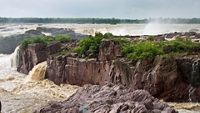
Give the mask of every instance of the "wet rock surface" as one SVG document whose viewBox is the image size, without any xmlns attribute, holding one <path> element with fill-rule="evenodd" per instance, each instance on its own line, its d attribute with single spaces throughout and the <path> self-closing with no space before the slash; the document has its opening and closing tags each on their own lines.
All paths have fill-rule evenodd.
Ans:
<svg viewBox="0 0 200 113">
<path fill-rule="evenodd" d="M 88 113 L 130 113 L 162 113 L 178 113 L 173 109 L 171 109 L 168 105 L 161 102 L 157 99 L 151 96 L 148 92 L 143 90 L 139 90 L 133 91 L 122 86 L 118 85 L 107 85 L 103 86 L 91 85 L 85 85 L 84 87 L 79 89 L 76 94 L 75 94 L 65 101 L 64 102 L 54 103 L 48 105 L 35 112 L 36 113 L 83 113 L 81 112 Z"/>
</svg>

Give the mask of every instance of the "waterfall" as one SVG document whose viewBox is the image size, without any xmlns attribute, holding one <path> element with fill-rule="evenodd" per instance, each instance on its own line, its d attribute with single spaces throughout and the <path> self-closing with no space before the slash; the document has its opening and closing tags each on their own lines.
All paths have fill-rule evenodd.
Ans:
<svg viewBox="0 0 200 113">
<path fill-rule="evenodd" d="M 189 101 L 191 102 L 195 102 L 195 97 L 196 87 L 199 77 L 199 60 L 195 60 L 192 65 L 192 69 L 191 74 L 190 81 L 189 96 Z"/>
<path fill-rule="evenodd" d="M 11 67 L 13 68 L 17 68 L 17 67 L 19 63 L 19 46 L 17 46 L 14 52 L 15 53 L 12 53 L 10 58 L 11 60 Z"/>
<path fill-rule="evenodd" d="M 47 64 L 46 60 L 45 62 L 39 63 L 38 65 L 34 66 L 32 70 L 30 71 L 28 76 L 27 77 L 25 81 L 27 82 L 32 81 L 39 81 L 44 79 L 45 77 L 47 65 Z"/>
</svg>

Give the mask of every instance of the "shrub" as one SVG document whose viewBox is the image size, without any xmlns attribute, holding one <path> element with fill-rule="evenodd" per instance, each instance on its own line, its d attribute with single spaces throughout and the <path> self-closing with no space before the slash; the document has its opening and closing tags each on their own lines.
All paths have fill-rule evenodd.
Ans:
<svg viewBox="0 0 200 113">
<path fill-rule="evenodd" d="M 112 37 L 114 36 L 110 33 L 107 33 L 103 35 L 102 33 L 95 33 L 95 36 L 89 36 L 80 40 L 78 44 L 78 47 L 77 47 L 73 50 L 80 55 L 78 56 L 84 56 L 82 55 L 86 56 L 90 54 L 98 54 L 99 50 L 99 47 L 103 39 L 113 38 Z"/>
<path fill-rule="evenodd" d="M 47 45 L 49 40 L 46 38 L 41 37 L 37 36 L 39 37 L 35 37 L 28 39 L 23 40 L 20 44 L 20 49 L 24 50 L 25 49 L 27 48 L 29 44 L 37 43 L 41 43 Z"/>
<path fill-rule="evenodd" d="M 59 41 L 63 43 L 69 42 L 71 39 L 68 35 L 59 35 L 55 36 L 55 41 Z"/>
<path fill-rule="evenodd" d="M 200 50 L 200 45 L 199 43 L 195 43 L 190 40 L 176 39 L 177 40 L 169 41 L 163 41 L 159 42 L 149 41 L 145 41 L 141 42 L 141 41 L 133 43 L 127 43 L 122 47 L 123 49 L 123 53 L 127 58 L 132 59 L 140 59 L 153 58 L 158 55 L 175 54 L 194 52 Z"/>
<path fill-rule="evenodd" d="M 92 37 L 94 36 L 90 36 L 86 38 L 80 40 L 79 44 L 78 42 L 78 47 L 77 47 L 74 49 L 76 53 L 77 52 L 80 56 L 83 55 L 89 55 L 90 53 L 95 54 L 99 53 L 98 52 L 99 47 L 102 39 L 104 38 L 102 37 L 98 35 L 99 36 Z"/>
<path fill-rule="evenodd" d="M 160 55 L 163 54 L 162 48 L 155 42 L 147 41 L 143 42 L 137 42 L 134 44 L 125 45 L 123 48 L 123 54 L 126 56 L 130 59 L 141 59 L 152 58 L 156 56 L 156 55 Z"/>
</svg>

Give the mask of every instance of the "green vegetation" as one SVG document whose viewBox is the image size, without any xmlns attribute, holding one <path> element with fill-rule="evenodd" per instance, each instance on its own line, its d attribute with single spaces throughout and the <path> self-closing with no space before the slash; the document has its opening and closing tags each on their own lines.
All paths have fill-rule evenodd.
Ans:
<svg viewBox="0 0 200 113">
<path fill-rule="evenodd" d="M 199 43 L 195 43 L 190 40 L 176 39 L 177 40 L 169 41 L 163 41 L 159 42 L 149 41 L 140 41 L 133 43 L 128 43 L 123 46 L 123 53 L 127 58 L 132 59 L 142 59 L 153 58 L 158 55 L 175 54 L 186 53 L 196 52 L 194 51 L 200 50 L 200 45 Z"/>
<path fill-rule="evenodd" d="M 156 55 L 160 55 L 164 53 L 163 52 L 162 49 L 158 43 L 150 41 L 145 41 L 143 42 L 139 42 L 127 44 L 123 46 L 123 54 L 126 56 L 130 59 L 141 59 L 152 58 L 156 56 Z"/>
<path fill-rule="evenodd" d="M 40 43 L 45 44 L 43 45 L 48 45 L 50 43 L 54 41 L 63 42 L 61 43 L 66 43 L 70 41 L 72 39 L 67 35 L 58 35 L 54 37 L 50 36 L 37 36 L 29 38 L 26 39 L 20 42 L 20 49 L 24 50 L 25 49 L 27 48 L 29 44 Z"/>
<path fill-rule="evenodd" d="M 112 40 L 118 43 L 122 48 L 122 50 L 123 56 L 128 58 L 132 60 L 144 59 L 153 58 L 159 55 L 159 56 L 178 55 L 188 53 L 186 54 L 191 54 L 194 52 L 198 52 L 200 49 L 200 45 L 199 43 L 195 43 L 190 40 L 178 38 L 176 40 L 170 41 L 154 41 L 154 37 L 150 36 L 146 41 L 138 40 L 133 42 L 129 40 L 128 40 L 124 37 L 120 37 L 114 36 L 110 33 L 103 34 L 99 33 L 96 33 L 95 36 L 89 36 L 80 40 L 78 43 L 78 46 L 73 49 L 69 50 L 63 51 L 59 54 L 68 54 L 71 52 L 75 52 L 77 53 L 79 57 L 86 57 L 91 56 L 95 57 L 97 56 L 99 52 L 99 48 L 102 43 L 103 40 L 108 40 L 106 39 Z M 54 37 L 48 36 L 42 36 L 30 38 L 22 41 L 21 44 L 20 48 L 23 49 L 27 48 L 28 45 L 34 43 L 42 43 L 46 45 L 47 45 L 53 41 L 58 41 L 64 43 L 68 42 L 70 41 L 70 37 L 66 35 L 59 35 Z"/>
<path fill-rule="evenodd" d="M 104 35 L 100 33 L 98 33 L 94 36 L 90 36 L 81 40 L 80 41 L 74 51 L 80 55 L 78 56 L 84 57 L 92 54 L 97 55 L 99 52 L 99 47 L 101 44 L 102 40 L 107 39 L 111 39 L 117 42 L 121 45 L 123 54 L 126 57 L 130 59 L 142 59 L 153 58 L 158 55 L 164 56 L 167 55 L 176 55 L 186 53 L 191 53 L 200 50 L 200 45 L 199 43 L 195 43 L 190 40 L 188 40 L 177 38 L 176 40 L 170 41 L 163 41 L 157 42 L 159 41 L 153 41 L 155 37 L 151 36 L 145 41 L 137 41 L 133 42 L 129 41 L 124 37 L 123 38 L 119 37 L 116 37 L 109 33 L 108 33 Z"/>
<path fill-rule="evenodd" d="M 104 35 L 100 33 L 96 33 L 95 36 L 90 36 L 80 40 L 78 44 L 78 47 L 77 47 L 73 50 L 79 54 L 79 56 L 83 56 L 84 55 L 86 56 L 90 54 L 97 54 L 99 49 L 99 47 L 101 43 L 101 42 L 104 38 L 108 38 L 113 35 L 109 34 L 111 33 L 107 34 Z"/>
</svg>

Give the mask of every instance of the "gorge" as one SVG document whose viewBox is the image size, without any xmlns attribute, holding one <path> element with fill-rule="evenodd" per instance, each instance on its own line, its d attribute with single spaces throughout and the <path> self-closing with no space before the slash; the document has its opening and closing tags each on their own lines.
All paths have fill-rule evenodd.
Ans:
<svg viewBox="0 0 200 113">
<path fill-rule="evenodd" d="M 128 90 L 126 95 L 144 95 L 148 97 L 141 96 L 140 98 L 151 98 L 144 92 L 141 90 L 146 90 L 153 96 L 166 102 L 198 102 L 199 90 L 199 50 L 198 46 L 194 46 L 191 50 L 187 48 L 188 52 L 186 55 L 185 51 L 179 54 L 168 54 L 174 51 L 173 45 L 168 45 L 163 48 L 168 55 L 159 55 L 151 58 L 145 59 L 130 60 L 125 57 L 123 51 L 123 47 L 121 44 L 124 40 L 112 38 L 106 38 L 101 40 L 98 48 L 98 52 L 94 52 L 95 54 L 85 51 L 83 57 L 71 50 L 81 44 L 77 41 L 71 41 L 66 43 L 54 42 L 46 46 L 44 44 L 38 43 L 28 45 L 26 49 L 20 52 L 19 57 L 18 71 L 27 74 L 35 66 L 43 61 L 47 61 L 47 66 L 45 78 L 46 78 L 58 85 L 63 84 L 69 84 L 83 86 L 76 94 L 65 101 L 60 103 L 52 103 L 48 105 L 40 110 L 34 111 L 42 113 L 50 112 L 69 112 L 78 113 L 86 109 L 90 112 L 103 112 L 104 106 L 95 111 L 93 108 L 94 101 L 96 104 L 95 98 L 86 95 L 100 95 L 96 98 L 102 99 L 101 93 L 106 94 L 109 92 L 116 91 L 116 94 L 109 94 L 115 96 L 125 91 L 122 90 Z M 109 106 L 107 106 L 109 112 L 117 112 L 114 110 L 124 110 L 139 112 L 151 112 L 155 111 L 160 112 L 163 110 L 172 113 L 177 112 L 163 104 L 164 108 L 159 108 L 155 103 L 149 108 L 150 103 L 146 104 L 143 103 L 144 100 L 132 100 L 134 104 L 127 103 L 126 99 L 131 100 L 126 97 L 115 97 L 123 100 L 109 100 L 101 103 Z M 173 34 L 169 34 L 154 36 L 153 40 L 158 42 L 169 39 L 180 37 L 184 40 L 186 36 L 196 41 L 198 38 L 198 34 L 194 33 L 175 33 Z M 132 41 L 137 40 L 141 40 L 140 37 L 127 37 L 127 40 Z M 144 104 L 143 108 L 134 107 L 137 102 Z M 86 94 L 80 95 L 78 92 L 83 92 L 86 90 Z M 91 103 L 83 103 L 89 100 L 95 100 Z M 85 84 L 91 84 L 96 86 L 85 86 Z M 76 100 L 79 98 L 86 98 L 86 100 Z M 151 40 L 147 35 L 145 40 Z M 109 101 L 117 101 L 113 103 L 109 103 Z M 121 109 L 125 106 L 129 108 Z M 116 87 L 122 87 L 115 90 Z M 87 90 L 92 92 L 88 94 Z M 119 102 L 120 104 L 115 104 Z M 72 111 L 65 111 L 70 110 Z"/>
<path fill-rule="evenodd" d="M 2 112 L 6 112 L 13 113 L 17 112 L 21 113 L 28 112 L 44 113 L 65 112 L 79 113 L 80 112 L 139 112 L 165 112 L 174 113 L 178 111 L 181 113 L 191 112 L 198 113 L 200 106 L 195 102 L 199 102 L 199 44 L 199 33 L 191 32 L 176 32 L 157 35 L 125 36 L 114 36 L 109 33 L 104 34 L 98 33 L 92 36 L 88 36 L 80 40 L 73 37 L 69 40 L 65 35 L 56 36 L 33 36 L 28 38 L 17 47 L 12 55 L 0 55 L 0 63 L 1 69 L 0 74 L 5 76 L 0 78 L 1 95 L 0 99 L 2 103 Z M 39 28 L 35 31 L 31 30 L 27 33 L 35 33 Z M 180 111 L 183 109 L 190 109 L 190 111 Z M 20 73 L 15 72 L 16 67 Z M 7 60 L 11 57 L 11 62 Z"/>
</svg>

